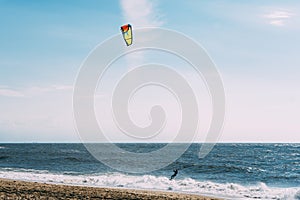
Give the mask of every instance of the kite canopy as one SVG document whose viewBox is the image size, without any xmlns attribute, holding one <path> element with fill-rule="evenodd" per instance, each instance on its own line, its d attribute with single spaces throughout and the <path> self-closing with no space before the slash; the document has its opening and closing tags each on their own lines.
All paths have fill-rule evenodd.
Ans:
<svg viewBox="0 0 300 200">
<path fill-rule="evenodd" d="M 132 44 L 132 38 L 133 40 L 132 35 L 132 26 L 130 24 L 126 24 L 126 25 L 121 26 L 121 30 L 123 35 L 123 37 L 127 45 L 128 46 Z"/>
</svg>

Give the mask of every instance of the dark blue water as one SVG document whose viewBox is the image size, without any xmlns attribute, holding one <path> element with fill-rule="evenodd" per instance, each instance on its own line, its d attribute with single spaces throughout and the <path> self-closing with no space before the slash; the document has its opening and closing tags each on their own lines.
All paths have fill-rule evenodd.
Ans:
<svg viewBox="0 0 300 200">
<path fill-rule="evenodd" d="M 22 172 L 31 173 L 36 170 L 39 174 L 43 172 L 50 174 L 56 174 L 76 176 L 110 174 L 118 173 L 128 177 L 133 176 L 145 177 L 145 175 L 152 177 L 164 177 L 169 178 L 172 174 L 172 170 L 176 168 L 180 170 L 175 180 L 190 180 L 202 182 L 210 182 L 222 184 L 230 183 L 246 186 L 256 185 L 259 183 L 263 183 L 270 187 L 288 188 L 293 187 L 300 188 L 300 144 L 217 144 L 211 152 L 203 159 L 198 159 L 198 153 L 200 144 L 192 144 L 188 150 L 175 162 L 165 168 L 146 174 L 140 174 L 134 175 L 122 173 L 108 167 L 95 159 L 85 148 L 82 144 L 0 144 L 0 172 L 2 172 L 2 177 L 7 177 L 7 174 Z M 116 144 L 125 150 L 135 152 L 149 152 L 163 147 L 166 144 Z M 163 157 L 158 159 L 164 159 Z"/>
</svg>

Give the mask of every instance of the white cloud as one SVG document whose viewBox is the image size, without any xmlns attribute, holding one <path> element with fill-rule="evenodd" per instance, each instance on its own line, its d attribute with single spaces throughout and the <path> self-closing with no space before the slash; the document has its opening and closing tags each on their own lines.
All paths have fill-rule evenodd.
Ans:
<svg viewBox="0 0 300 200">
<path fill-rule="evenodd" d="M 269 22 L 271 25 L 279 26 L 283 26 L 284 25 L 284 21 L 282 20 L 273 20 Z"/>
<path fill-rule="evenodd" d="M 154 1 L 142 0 L 121 0 L 120 2 L 123 13 L 123 15 L 125 19 L 125 23 L 131 23 L 133 26 L 138 27 L 161 26 L 163 22 L 160 15 L 155 8 L 156 8 L 154 3 L 152 2 Z"/>
<path fill-rule="evenodd" d="M 278 19 L 291 18 L 289 17 L 293 16 L 293 14 L 287 11 L 275 11 L 271 12 L 270 14 L 268 14 L 264 16 L 270 19 Z"/>
<path fill-rule="evenodd" d="M 0 96 L 13 97 L 24 97 L 24 94 L 22 92 L 15 90 L 7 88 L 0 88 Z"/>
<path fill-rule="evenodd" d="M 0 86 L 0 96 L 13 97 L 26 97 L 39 95 L 51 92 L 68 91 L 72 91 L 74 86 L 70 85 L 56 84 L 58 85 L 42 86 L 36 86 L 25 88 L 10 88 L 6 86 Z"/>
<path fill-rule="evenodd" d="M 0 118 L 0 132 L 4 133 L 1 134 L 0 141 L 63 141 L 76 140 L 76 135 L 73 129 L 72 100 L 72 91 L 73 87 L 71 85 L 58 84 L 54 85 L 40 86 L 17 88 L 10 88 L 6 86 L 0 86 L 0 95 L 10 96 L 7 98 L 0 98 L 1 101 L 0 106 L 1 113 Z M 11 99 L 22 95 L 24 97 L 17 100 Z"/>
<path fill-rule="evenodd" d="M 265 14 L 263 16 L 266 20 L 267 18 L 268 23 L 275 26 L 282 26 L 286 25 L 286 24 L 290 19 L 291 18 L 296 15 L 294 13 L 288 10 L 282 10 L 278 9 L 280 10 L 275 10 L 269 11 Z"/>
<path fill-rule="evenodd" d="M 49 89 L 52 90 L 65 90 L 63 91 L 73 90 L 73 86 L 71 85 L 51 85 Z"/>
</svg>

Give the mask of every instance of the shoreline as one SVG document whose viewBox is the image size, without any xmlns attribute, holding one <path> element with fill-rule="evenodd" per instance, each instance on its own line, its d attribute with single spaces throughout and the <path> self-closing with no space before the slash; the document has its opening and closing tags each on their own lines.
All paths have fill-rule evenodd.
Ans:
<svg viewBox="0 0 300 200">
<path fill-rule="evenodd" d="M 220 200 L 220 198 L 210 197 L 202 195 L 193 194 L 179 193 L 171 191 L 161 191 L 149 190 L 137 189 L 115 188 L 98 187 L 78 186 L 66 185 L 60 184 L 44 183 L 24 181 L 17 180 L 5 179 L 0 178 L 0 199 L 141 199 L 145 200 L 156 199 L 170 199 L 211 200 Z"/>
</svg>

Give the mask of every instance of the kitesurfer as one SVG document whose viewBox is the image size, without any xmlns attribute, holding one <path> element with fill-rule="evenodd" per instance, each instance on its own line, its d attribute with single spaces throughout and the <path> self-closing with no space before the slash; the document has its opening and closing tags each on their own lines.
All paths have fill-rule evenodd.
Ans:
<svg viewBox="0 0 300 200">
<path fill-rule="evenodd" d="M 170 180 L 174 179 L 175 177 L 178 173 L 178 169 L 173 170 L 174 174 L 171 176 Z"/>
</svg>

